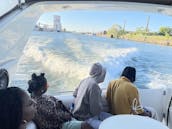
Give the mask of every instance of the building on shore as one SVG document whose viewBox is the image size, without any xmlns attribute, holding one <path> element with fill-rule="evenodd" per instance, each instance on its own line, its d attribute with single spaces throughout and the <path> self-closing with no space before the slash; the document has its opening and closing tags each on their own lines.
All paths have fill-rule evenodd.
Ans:
<svg viewBox="0 0 172 129">
<path fill-rule="evenodd" d="M 61 32 L 62 30 L 61 20 L 60 16 L 56 15 L 53 16 L 53 20 L 52 24 L 38 22 L 35 27 L 35 30 L 42 31 L 54 31 Z"/>
<path fill-rule="evenodd" d="M 54 30 L 58 32 L 60 32 L 62 29 L 61 23 L 61 19 L 60 16 L 56 15 L 54 15 Z"/>
</svg>

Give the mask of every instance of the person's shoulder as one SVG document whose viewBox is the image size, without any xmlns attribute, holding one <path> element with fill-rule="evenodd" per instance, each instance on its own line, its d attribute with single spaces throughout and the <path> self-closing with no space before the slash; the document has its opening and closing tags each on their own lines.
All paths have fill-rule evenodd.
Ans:
<svg viewBox="0 0 172 129">
<path fill-rule="evenodd" d="M 110 81 L 109 84 L 111 86 L 112 86 L 120 80 L 118 79 L 114 79 Z"/>
<path fill-rule="evenodd" d="M 88 84 L 88 88 L 98 88 L 99 87 L 98 84 L 94 79 L 90 78 Z"/>
<path fill-rule="evenodd" d="M 45 95 L 41 95 L 43 96 L 37 97 L 32 98 L 38 103 L 36 104 L 43 103 L 45 101 L 47 101 L 48 97 Z"/>
<path fill-rule="evenodd" d="M 53 103 L 57 100 L 56 99 L 54 96 L 49 95 L 43 95 L 39 98 L 39 102 L 40 100 L 43 104 L 43 102 L 46 103 L 50 103 L 48 104 Z"/>
<path fill-rule="evenodd" d="M 93 84 L 93 81 L 90 77 L 86 77 L 88 78 L 83 78 L 85 79 L 81 80 L 79 87 L 85 86 L 84 87 L 88 85 L 89 86 L 92 82 Z"/>
<path fill-rule="evenodd" d="M 51 95 L 46 95 L 50 98 L 48 99 L 59 100 L 57 98 Z"/>
<path fill-rule="evenodd" d="M 115 79 L 110 81 L 111 84 L 115 83 L 119 81 L 119 79 Z"/>
<path fill-rule="evenodd" d="M 99 91 L 101 92 L 101 90 L 99 86 L 95 80 L 91 80 L 91 82 L 90 80 L 88 86 L 87 91 L 91 92 L 89 91 L 96 91 L 94 92 Z"/>
<path fill-rule="evenodd" d="M 130 81 L 128 81 L 130 80 L 125 77 L 122 77 L 119 79 L 123 84 L 124 85 L 128 87 L 134 87 L 134 84 Z"/>
<path fill-rule="evenodd" d="M 50 95 L 43 94 L 41 97 L 43 99 L 49 99 L 50 97 Z"/>
<path fill-rule="evenodd" d="M 50 96 L 43 96 L 37 103 L 37 110 L 40 110 L 44 112 L 45 113 L 50 113 L 48 112 L 52 111 L 56 109 L 56 104 L 54 100 L 53 102 L 51 98 L 50 100 Z"/>
<path fill-rule="evenodd" d="M 129 89 L 133 91 L 138 91 L 136 87 L 133 83 L 129 83 L 128 88 Z"/>
</svg>

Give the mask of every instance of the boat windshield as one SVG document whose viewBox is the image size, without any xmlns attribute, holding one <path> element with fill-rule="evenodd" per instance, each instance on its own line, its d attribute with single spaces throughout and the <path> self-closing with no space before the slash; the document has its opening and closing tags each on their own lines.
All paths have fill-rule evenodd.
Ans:
<svg viewBox="0 0 172 129">
<path fill-rule="evenodd" d="M 172 9 L 168 6 L 155 5 L 151 4 L 132 3 L 128 4 L 121 2 L 95 2 L 91 3 L 75 2 L 42 2 L 40 3 L 34 4 L 22 10 L 14 17 L 8 20 L 0 30 L 0 68 L 6 68 L 10 73 L 10 85 L 20 87 L 24 89 L 28 87 L 27 82 L 30 78 L 32 73 L 39 73 L 44 72 L 50 86 L 48 92 L 49 94 L 56 95 L 61 92 L 73 91 L 78 85 L 81 80 L 89 76 L 89 70 L 92 64 L 99 61 L 107 70 L 105 80 L 101 85 L 100 83 L 101 88 L 106 88 L 110 80 L 119 78 L 124 67 L 128 66 L 132 66 L 136 68 L 137 73 L 135 85 L 139 88 L 164 88 L 172 85 L 172 63 L 171 59 L 172 55 Z M 17 5 L 18 1 L 16 0 L 13 7 L 9 7 L 7 11 Z M 5 12 L 2 8 L 0 13 L 1 17 Z"/>
</svg>

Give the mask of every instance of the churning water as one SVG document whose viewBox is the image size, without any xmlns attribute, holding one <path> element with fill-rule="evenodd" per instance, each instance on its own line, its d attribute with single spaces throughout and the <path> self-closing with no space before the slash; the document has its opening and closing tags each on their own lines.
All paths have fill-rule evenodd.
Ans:
<svg viewBox="0 0 172 129">
<path fill-rule="evenodd" d="M 99 37 L 80 34 L 73 33 L 55 32 L 44 32 L 34 31 L 23 51 L 23 54 L 20 59 L 17 66 L 17 71 L 14 78 L 11 83 L 19 86 L 27 90 L 27 82 L 33 72 L 38 73 L 45 72 L 48 80 L 49 86 L 50 86 L 48 92 L 53 95 L 57 95 L 57 92 L 74 90 L 79 83 L 81 79 L 88 76 L 89 70 L 91 66 L 94 62 L 100 62 L 107 70 L 105 82 L 101 84 L 101 87 L 107 87 L 109 80 L 115 79 L 119 77 L 124 67 L 129 65 L 136 67 L 137 73 L 135 85 L 140 88 L 157 88 L 172 87 L 172 47 L 162 46 L 142 43 L 124 40 Z"/>
</svg>

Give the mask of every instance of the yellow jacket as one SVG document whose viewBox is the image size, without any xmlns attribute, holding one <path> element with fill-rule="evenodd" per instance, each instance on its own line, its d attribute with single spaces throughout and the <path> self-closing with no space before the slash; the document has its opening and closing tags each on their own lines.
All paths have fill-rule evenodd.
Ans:
<svg viewBox="0 0 172 129">
<path fill-rule="evenodd" d="M 140 114 L 144 112 L 145 111 L 141 108 L 140 108 L 135 111 L 134 112 L 132 107 L 134 99 L 136 101 L 138 101 L 134 103 L 136 104 L 135 106 L 141 107 L 140 104 L 139 100 L 139 96 L 137 88 L 125 77 L 121 77 L 120 79 L 111 81 L 108 86 L 107 91 L 106 98 L 109 105 L 111 115 L 112 114 Z"/>
</svg>

